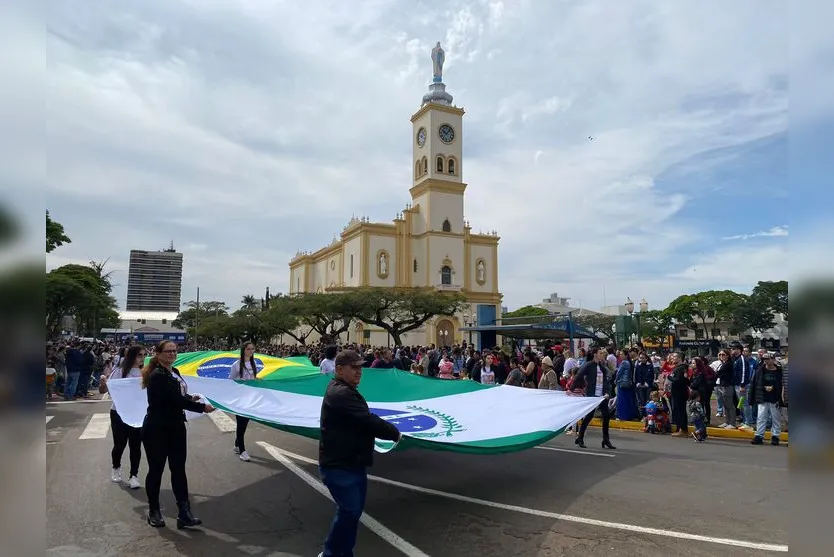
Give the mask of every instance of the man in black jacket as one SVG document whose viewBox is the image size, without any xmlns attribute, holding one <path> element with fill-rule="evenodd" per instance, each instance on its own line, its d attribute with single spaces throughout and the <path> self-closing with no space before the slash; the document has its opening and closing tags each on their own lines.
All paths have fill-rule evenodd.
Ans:
<svg viewBox="0 0 834 557">
<path fill-rule="evenodd" d="M 606 354 L 595 347 L 588 352 L 588 360 L 579 370 L 574 378 L 574 385 L 586 385 L 585 397 L 605 397 L 598 407 L 601 413 L 602 421 L 603 448 L 616 449 L 611 443 L 609 435 L 610 415 L 609 399 L 611 382 L 606 365 Z M 595 414 L 595 410 L 591 410 L 582 421 L 575 443 L 585 449 L 584 436 L 586 431 Z"/>
<path fill-rule="evenodd" d="M 367 402 L 357 389 L 361 379 L 364 360 L 356 351 L 344 350 L 335 357 L 336 376 L 329 384 L 321 406 L 319 457 L 319 469 L 322 481 L 328 488 L 337 506 L 337 511 L 320 557 L 343 556 L 353 556 L 359 521 L 364 508 L 367 488 L 367 468 L 373 464 L 374 438 L 399 442 L 401 435 L 396 427 L 370 412 Z"/>
</svg>

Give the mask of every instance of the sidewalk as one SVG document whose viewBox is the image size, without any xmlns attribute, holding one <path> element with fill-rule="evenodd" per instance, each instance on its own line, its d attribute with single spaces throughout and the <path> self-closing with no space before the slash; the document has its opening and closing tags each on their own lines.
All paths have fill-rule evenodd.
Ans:
<svg viewBox="0 0 834 557">
<path fill-rule="evenodd" d="M 747 431 L 735 429 L 726 429 L 715 427 L 708 427 L 707 432 L 708 436 L 712 438 L 721 438 L 747 440 L 752 440 L 755 435 L 753 431 Z M 643 423 L 636 421 L 623 421 L 612 419 L 610 422 L 610 428 L 615 429 L 635 431 L 643 431 Z M 779 438 L 782 443 L 788 443 L 788 433 L 783 431 Z M 601 427 L 602 423 L 599 418 L 594 418 L 590 425 L 594 427 Z M 764 441 L 769 441 L 771 436 L 770 431 L 766 431 Z"/>
</svg>

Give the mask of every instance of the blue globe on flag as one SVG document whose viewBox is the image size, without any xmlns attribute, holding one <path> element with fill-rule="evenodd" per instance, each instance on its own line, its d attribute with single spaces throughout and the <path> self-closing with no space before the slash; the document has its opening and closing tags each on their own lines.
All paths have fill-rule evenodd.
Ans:
<svg viewBox="0 0 834 557">
<path fill-rule="evenodd" d="M 401 433 L 416 433 L 433 429 L 438 423 L 436 419 L 430 415 L 421 412 L 417 412 L 409 410 L 397 410 L 391 409 L 371 408 L 370 411 L 395 426 Z"/>
</svg>

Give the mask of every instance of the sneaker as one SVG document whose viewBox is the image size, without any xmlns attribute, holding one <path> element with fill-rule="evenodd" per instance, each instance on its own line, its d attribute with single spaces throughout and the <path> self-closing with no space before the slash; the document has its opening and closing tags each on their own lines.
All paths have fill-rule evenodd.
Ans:
<svg viewBox="0 0 834 557">
<path fill-rule="evenodd" d="M 760 437 L 756 436 L 751 440 L 751 444 L 756 445 L 762 445 L 763 443 L 763 439 Z"/>
<path fill-rule="evenodd" d="M 122 477 L 120 468 L 113 468 L 111 471 L 111 481 L 115 483 L 119 483 L 122 481 Z"/>
<path fill-rule="evenodd" d="M 142 486 L 141 485 L 137 476 L 131 476 L 129 479 L 129 484 L 130 489 L 138 489 Z"/>
<path fill-rule="evenodd" d="M 239 457 L 241 461 L 247 462 L 250 461 L 250 457 L 247 451 L 242 451 L 244 452 L 241 452 Z"/>
<path fill-rule="evenodd" d="M 236 445 L 233 450 L 235 454 L 239 455 L 240 454 L 240 450 Z"/>
</svg>

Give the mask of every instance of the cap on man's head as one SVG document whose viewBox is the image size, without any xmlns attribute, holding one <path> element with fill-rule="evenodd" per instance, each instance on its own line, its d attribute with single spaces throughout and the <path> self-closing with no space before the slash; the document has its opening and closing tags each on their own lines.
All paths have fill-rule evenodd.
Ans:
<svg viewBox="0 0 834 557">
<path fill-rule="evenodd" d="M 364 360 L 356 351 L 350 350 L 343 350 L 337 354 L 334 361 L 335 366 L 345 365 L 350 366 L 355 366 L 364 364 Z"/>
</svg>

